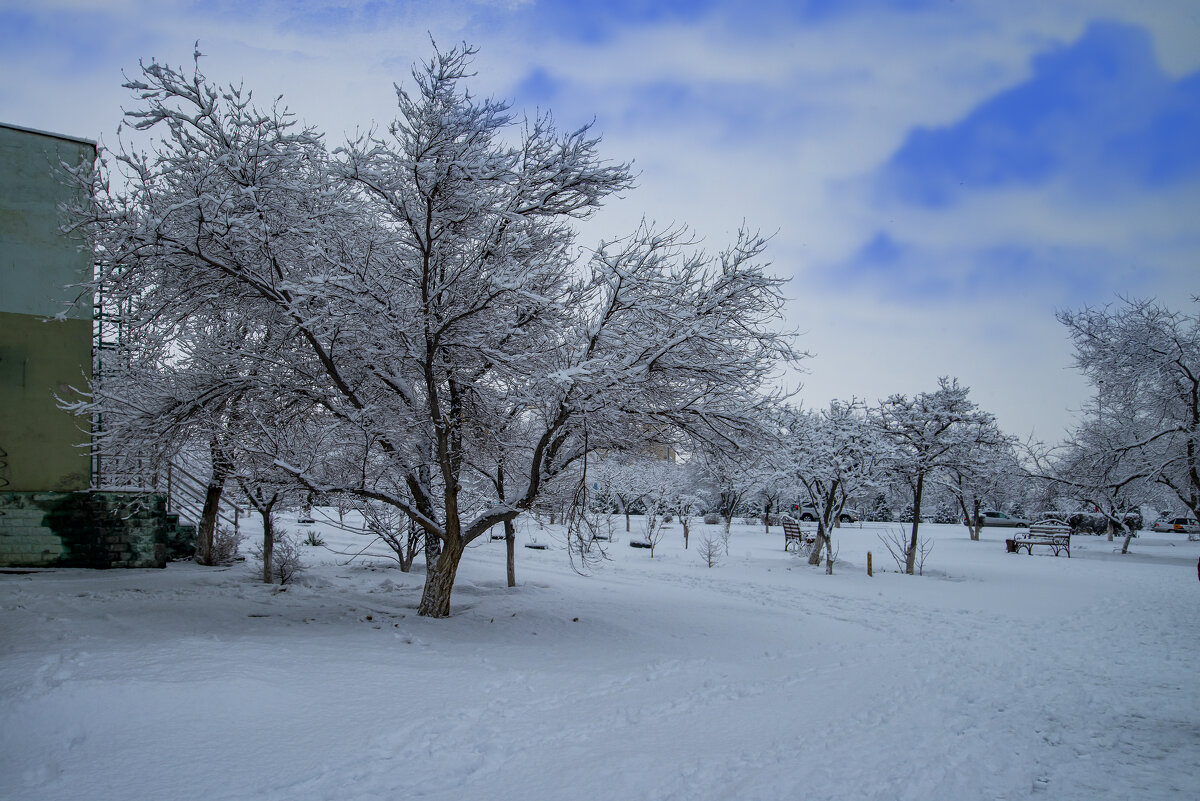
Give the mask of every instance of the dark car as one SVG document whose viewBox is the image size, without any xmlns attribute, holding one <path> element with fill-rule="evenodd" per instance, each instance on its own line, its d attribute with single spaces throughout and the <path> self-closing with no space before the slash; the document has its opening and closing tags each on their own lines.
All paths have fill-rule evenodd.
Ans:
<svg viewBox="0 0 1200 801">
<path fill-rule="evenodd" d="M 816 508 L 810 505 L 804 505 L 795 513 L 801 521 L 810 522 L 815 522 L 818 518 L 818 512 Z M 839 522 L 844 524 L 858 522 L 861 518 L 858 511 L 854 509 L 843 509 L 838 518 Z"/>
</svg>

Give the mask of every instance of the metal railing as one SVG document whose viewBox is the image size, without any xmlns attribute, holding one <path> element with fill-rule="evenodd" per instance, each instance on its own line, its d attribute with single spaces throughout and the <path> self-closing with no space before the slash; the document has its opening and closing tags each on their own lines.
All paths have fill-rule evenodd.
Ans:
<svg viewBox="0 0 1200 801">
<path fill-rule="evenodd" d="M 178 515 L 180 520 L 197 526 L 202 516 L 207 493 L 208 482 L 201 479 L 181 465 L 173 462 L 167 466 L 166 484 L 167 512 Z M 241 512 L 239 507 L 229 501 L 222 495 L 217 511 L 218 526 L 222 521 L 233 527 L 235 533 L 239 529 Z"/>
<path fill-rule="evenodd" d="M 180 521 L 186 524 L 198 526 L 202 516 L 207 493 L 208 480 L 200 477 L 194 467 L 185 465 L 182 459 L 176 457 L 167 462 L 165 468 L 144 457 L 117 456 L 109 454 L 95 454 L 93 464 L 93 477 L 91 489 L 95 491 L 140 493 L 145 495 L 160 494 L 166 498 L 166 513 L 177 515 Z M 218 505 L 217 516 L 218 525 L 225 523 L 238 532 L 242 510 L 223 495 Z"/>
<path fill-rule="evenodd" d="M 200 476 L 206 473 L 207 467 L 192 460 L 191 464 L 184 454 L 177 454 L 166 461 L 165 469 L 161 458 L 157 459 L 104 452 L 99 435 L 106 429 L 101 414 L 97 412 L 92 417 L 93 445 L 91 490 L 166 495 L 166 513 L 178 515 L 180 522 L 198 526 L 203 514 L 208 481 Z M 128 315 L 127 304 L 106 297 L 101 289 L 94 295 L 92 311 L 93 381 L 100 384 L 107 374 L 106 363 L 117 365 L 127 363 Z M 241 510 L 223 495 L 218 506 L 217 519 L 237 530 L 240 522 Z M 94 264 L 94 275 L 99 276 L 99 266 Z"/>
</svg>

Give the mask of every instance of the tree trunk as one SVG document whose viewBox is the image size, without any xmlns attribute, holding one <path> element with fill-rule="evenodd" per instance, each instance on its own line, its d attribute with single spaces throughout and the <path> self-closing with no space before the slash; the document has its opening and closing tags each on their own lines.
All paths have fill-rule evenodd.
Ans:
<svg viewBox="0 0 1200 801">
<path fill-rule="evenodd" d="M 200 521 L 197 529 L 196 556 L 197 562 L 203 565 L 212 565 L 213 555 L 213 545 L 216 522 L 216 516 L 223 488 L 221 484 L 210 481 L 206 489 L 206 494 Z"/>
<path fill-rule="evenodd" d="M 515 568 L 515 527 L 513 521 L 507 519 L 504 523 L 506 553 L 507 575 L 507 587 L 517 587 L 516 581 Z"/>
<path fill-rule="evenodd" d="M 1128 552 L 1131 541 L 1134 535 L 1134 531 L 1130 528 L 1124 538 L 1121 550 L 1121 554 L 1127 554 Z"/>
<path fill-rule="evenodd" d="M 412 519 L 407 519 L 407 525 L 408 529 L 404 547 L 400 555 L 400 566 L 402 573 L 407 573 L 411 571 L 411 567 L 414 560 L 417 548 L 423 535 L 422 531 Z"/>
<path fill-rule="evenodd" d="M 1121 554 L 1127 554 L 1132 538 L 1134 537 L 1135 531 L 1133 527 L 1127 523 L 1122 523 L 1119 528 L 1124 529 L 1125 533 L 1121 549 Z M 1119 530 L 1115 522 L 1110 519 L 1110 533 L 1115 529 Z"/>
<path fill-rule="evenodd" d="M 437 618 L 448 617 L 450 613 L 450 600 L 458 566 L 465 548 L 457 537 L 443 543 L 436 561 L 427 570 L 423 593 L 418 608 L 418 615 Z M 426 536 L 427 543 L 437 538 Z"/>
<path fill-rule="evenodd" d="M 424 538 L 424 548 L 427 571 L 432 570 L 434 565 L 437 563 L 441 552 L 441 540 L 426 534 Z"/>
<path fill-rule="evenodd" d="M 816 566 L 820 565 L 822 552 L 829 548 L 829 539 L 822 528 L 819 527 L 815 545 L 809 556 L 809 565 Z"/>
<path fill-rule="evenodd" d="M 263 560 L 262 577 L 263 583 L 272 584 L 274 579 L 273 568 L 274 533 L 273 524 L 273 508 L 269 506 L 259 510 L 262 518 L 263 530 L 262 558 Z"/>
<path fill-rule="evenodd" d="M 818 517 L 818 528 L 816 541 L 811 552 L 810 551 L 808 562 L 810 566 L 815 566 L 820 564 L 821 553 L 827 539 L 825 525 L 823 517 Z"/>
<path fill-rule="evenodd" d="M 827 549 L 831 552 L 831 536 L 830 529 L 835 526 L 841 511 L 841 506 L 835 507 L 834 502 L 837 492 L 838 482 L 835 481 L 821 497 L 814 495 L 812 499 L 814 503 L 823 502 L 823 507 L 819 509 L 817 539 L 815 546 L 809 558 L 809 564 L 813 566 L 820 565 L 822 549 Z"/>
<path fill-rule="evenodd" d="M 512 520 L 504 520 L 504 536 L 506 551 L 506 564 L 507 586 L 511 588 L 516 586 L 515 561 L 515 527 Z M 503 461 L 497 463 L 495 482 L 498 500 L 503 503 L 506 498 Z"/>
<path fill-rule="evenodd" d="M 218 520 L 219 506 L 226 480 L 231 471 L 231 467 L 214 441 L 209 444 L 213 467 L 212 474 L 206 488 L 205 499 L 197 532 L 196 560 L 201 564 L 211 566 L 214 558 L 213 549 L 214 538 Z"/>
<path fill-rule="evenodd" d="M 915 563 L 918 547 L 918 531 L 920 519 L 920 510 L 923 492 L 924 473 L 919 473 L 914 494 L 913 518 L 910 541 L 906 558 L 906 574 L 914 575 Z"/>
<path fill-rule="evenodd" d="M 969 539 L 972 541 L 980 541 L 981 528 L 979 510 L 980 512 L 981 502 L 979 499 L 973 499 L 972 508 L 967 507 L 965 499 L 959 495 L 959 504 L 964 517 L 964 521 L 969 533 Z"/>
<path fill-rule="evenodd" d="M 968 529 L 969 537 L 970 540 L 977 540 L 976 530 L 973 524 L 974 522 L 965 500 L 962 495 L 956 494 L 956 498 L 959 504 L 959 509 L 961 513 L 964 524 Z"/>
<path fill-rule="evenodd" d="M 682 521 L 683 534 L 685 549 L 686 551 L 688 549 L 689 539 L 689 523 L 687 519 L 683 519 Z"/>
</svg>

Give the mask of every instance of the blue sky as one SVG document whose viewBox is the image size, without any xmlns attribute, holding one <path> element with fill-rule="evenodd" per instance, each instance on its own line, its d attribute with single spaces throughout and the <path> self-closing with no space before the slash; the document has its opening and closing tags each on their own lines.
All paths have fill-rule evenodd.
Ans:
<svg viewBox="0 0 1200 801">
<path fill-rule="evenodd" d="M 1087 389 L 1070 368 L 1070 351 L 1054 310 L 1110 302 L 1120 294 L 1156 296 L 1179 308 L 1200 289 L 1200 8 L 1195 2 L 868 0 L 653 2 L 408 2 L 61 0 L 0 2 L 0 121 L 114 142 L 121 107 L 132 101 L 119 84 L 142 57 L 186 63 L 198 38 L 210 78 L 243 82 L 265 99 L 282 93 L 289 106 L 336 141 L 355 128 L 391 119 L 395 82 L 428 53 L 428 38 L 478 45 L 476 91 L 510 99 L 518 111 L 551 110 L 564 128 L 594 121 L 611 159 L 634 160 L 640 185 L 587 224 L 583 241 L 619 236 L 645 216 L 663 223 L 686 222 L 715 250 L 743 222 L 775 234 L 770 253 L 776 272 L 789 276 L 789 322 L 802 331 L 801 346 L 814 352 L 800 397 L 809 404 L 933 388 L 939 375 L 957 375 L 1010 432 L 1057 440 Z"/>
</svg>

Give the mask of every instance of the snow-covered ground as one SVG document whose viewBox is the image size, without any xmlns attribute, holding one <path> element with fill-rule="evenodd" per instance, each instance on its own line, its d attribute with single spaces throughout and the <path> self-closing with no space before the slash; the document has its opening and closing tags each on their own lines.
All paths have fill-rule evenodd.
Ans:
<svg viewBox="0 0 1200 801">
<path fill-rule="evenodd" d="M 1200 799 L 1200 545 L 1172 535 L 1143 535 L 1124 558 L 1103 538 L 1075 537 L 1072 558 L 1004 553 L 1002 531 L 970 543 L 962 526 L 923 526 L 936 543 L 922 578 L 898 575 L 871 524 L 838 532 L 839 560 L 833 577 L 782 551 L 783 533 L 738 525 L 723 565 L 707 569 L 674 526 L 652 559 L 621 531 L 606 563 L 589 577 L 573 574 L 553 530 L 526 521 L 519 542 L 535 533 L 551 550 L 518 549 L 518 589 L 505 587 L 503 542 L 482 542 L 464 558 L 449 620 L 427 620 L 414 615 L 423 576 L 420 560 L 408 576 L 385 562 L 305 547 L 309 572 L 286 591 L 256 583 L 252 562 L 221 570 L 176 563 L 161 571 L 57 571 L 0 575 L 0 797 L 7 799 L 204 799 L 556 799 Z M 358 551 L 363 541 L 318 524 L 328 544 Z M 876 576 L 865 575 L 866 551 L 874 551 Z"/>
</svg>

